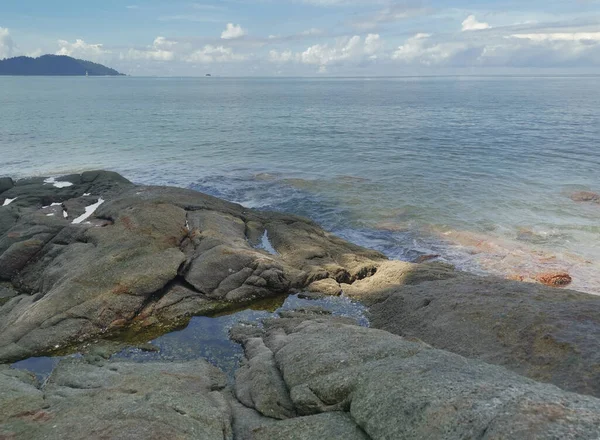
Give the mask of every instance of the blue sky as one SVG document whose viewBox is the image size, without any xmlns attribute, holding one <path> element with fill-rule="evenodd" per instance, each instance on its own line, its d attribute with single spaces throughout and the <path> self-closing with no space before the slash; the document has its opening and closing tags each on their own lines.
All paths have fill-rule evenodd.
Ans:
<svg viewBox="0 0 600 440">
<path fill-rule="evenodd" d="M 133 75 L 204 75 L 207 71 L 217 75 L 422 75 L 426 74 L 540 72 L 600 73 L 600 0 L 530 0 L 467 1 L 457 0 L 316 0 L 134 1 L 3 0 L 0 4 L 0 58 L 21 55 L 35 56 L 45 53 L 63 54 L 97 61 Z"/>
</svg>

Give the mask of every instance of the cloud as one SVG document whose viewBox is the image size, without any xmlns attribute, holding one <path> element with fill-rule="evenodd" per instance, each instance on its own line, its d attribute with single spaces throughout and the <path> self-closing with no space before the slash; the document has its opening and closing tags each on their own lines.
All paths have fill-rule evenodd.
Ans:
<svg viewBox="0 0 600 440">
<path fill-rule="evenodd" d="M 489 69 L 498 68 L 587 68 L 600 66 L 600 32 L 563 32 L 511 33 L 510 29 L 497 29 L 487 33 L 485 39 L 467 32 L 452 36 L 446 35 L 417 34 L 409 38 L 392 53 L 390 59 L 398 63 L 411 66 L 422 66 L 434 68 L 443 68 L 448 67 Z"/>
<path fill-rule="evenodd" d="M 242 37 L 246 35 L 246 31 L 239 25 L 235 25 L 232 23 L 228 23 L 225 30 L 222 32 L 221 37 L 223 39 L 229 40 L 230 39 L 237 39 Z"/>
<path fill-rule="evenodd" d="M 65 40 L 59 40 L 58 44 L 60 48 L 56 53 L 56 55 L 62 55 L 71 56 L 77 58 L 82 58 L 90 60 L 96 60 L 100 58 L 104 58 L 106 55 L 111 54 L 111 50 L 106 50 L 102 44 L 89 44 L 81 39 L 77 39 L 75 42 L 71 43 Z"/>
<path fill-rule="evenodd" d="M 221 46 L 206 45 L 201 49 L 195 51 L 184 59 L 188 62 L 207 64 L 242 61 L 246 59 L 246 57 L 242 55 L 234 53 L 232 48 Z"/>
<path fill-rule="evenodd" d="M 428 9 L 422 6 L 421 1 L 414 1 L 412 2 L 404 2 L 394 3 L 370 15 L 361 14 L 360 18 L 353 19 L 350 23 L 353 27 L 364 30 L 370 30 L 376 28 L 382 24 L 391 23 L 403 20 L 426 13 Z"/>
<path fill-rule="evenodd" d="M 431 39 L 432 35 L 424 33 L 419 33 L 408 39 L 405 43 L 397 48 L 393 53 L 391 57 L 393 60 L 408 64 L 413 64 L 426 66 L 430 66 L 444 64 L 452 64 L 451 60 L 458 54 L 465 51 L 468 46 L 462 42 L 438 42 Z"/>
<path fill-rule="evenodd" d="M 294 62 L 309 65 L 318 66 L 318 70 L 321 74 L 327 72 L 327 66 L 343 64 L 347 62 L 359 63 L 370 60 L 375 60 L 378 53 L 383 49 L 383 44 L 378 34 L 368 34 L 364 39 L 357 35 L 350 37 L 337 38 L 334 44 L 318 44 L 308 47 L 305 51 L 295 53 L 288 49 L 282 52 L 271 50 L 269 54 L 269 61 L 276 63 L 283 63 Z"/>
<path fill-rule="evenodd" d="M 171 61 L 175 59 L 175 52 L 172 50 L 177 46 L 178 42 L 167 39 L 161 36 L 157 36 L 152 45 L 144 49 L 134 49 L 132 48 L 125 52 L 123 52 L 118 56 L 122 60 L 140 60 L 163 61 Z"/>
<path fill-rule="evenodd" d="M 538 42 L 555 41 L 569 41 L 586 42 L 584 41 L 593 42 L 600 42 L 600 32 L 580 32 L 568 33 L 562 32 L 560 33 L 541 33 L 519 34 L 513 34 L 509 37 L 520 39 L 524 39 Z"/>
<path fill-rule="evenodd" d="M 12 57 L 16 49 L 16 47 L 8 29 L 0 27 L 0 59 Z"/>
<path fill-rule="evenodd" d="M 488 23 L 484 22 L 479 22 L 474 15 L 469 15 L 462 23 L 462 31 L 473 31 L 489 29 L 492 27 Z"/>
<path fill-rule="evenodd" d="M 316 36 L 324 34 L 324 31 L 320 29 L 316 28 L 312 28 L 308 29 L 299 33 L 298 35 L 303 36 Z"/>
</svg>

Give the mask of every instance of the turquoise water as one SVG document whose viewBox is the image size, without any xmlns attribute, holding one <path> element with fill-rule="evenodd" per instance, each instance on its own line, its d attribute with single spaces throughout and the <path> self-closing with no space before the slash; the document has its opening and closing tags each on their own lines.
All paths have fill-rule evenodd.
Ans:
<svg viewBox="0 0 600 440">
<path fill-rule="evenodd" d="M 410 260 L 429 252 L 470 271 L 528 278 L 545 271 L 566 270 L 574 276 L 574 288 L 600 293 L 600 205 L 573 202 L 568 196 L 579 189 L 600 192 L 600 77 L 469 77 L 461 78 L 350 79 L 0 78 L 0 174 L 17 177 L 58 174 L 97 168 L 113 169 L 139 183 L 180 185 L 204 191 L 253 207 L 288 211 L 311 217 L 327 228 L 355 242 L 385 251 L 390 257 Z"/>
</svg>

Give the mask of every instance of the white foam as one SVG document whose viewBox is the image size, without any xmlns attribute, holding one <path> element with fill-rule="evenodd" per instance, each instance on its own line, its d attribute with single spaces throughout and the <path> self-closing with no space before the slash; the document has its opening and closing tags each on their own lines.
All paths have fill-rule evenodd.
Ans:
<svg viewBox="0 0 600 440">
<path fill-rule="evenodd" d="M 17 199 L 17 198 L 12 199 L 6 198 L 2 206 L 7 206 L 11 203 Z"/>
<path fill-rule="evenodd" d="M 79 224 L 83 222 L 89 218 L 96 210 L 97 208 L 105 202 L 103 198 L 99 198 L 97 202 L 94 204 L 86 207 L 85 209 L 85 213 L 79 217 L 75 219 L 72 223 L 75 224 Z"/>
<path fill-rule="evenodd" d="M 62 206 L 62 203 L 52 203 L 52 204 L 47 206 L 43 206 L 42 209 L 46 209 L 52 207 L 58 206 Z"/>
<path fill-rule="evenodd" d="M 65 181 L 58 182 L 54 177 L 52 177 L 44 180 L 44 184 L 52 184 L 54 187 L 59 188 L 63 188 L 73 186 L 73 183 Z"/>
<path fill-rule="evenodd" d="M 264 250 L 273 255 L 277 255 L 278 254 L 274 247 L 272 245 L 268 237 L 268 233 L 266 229 L 261 239 L 261 244 L 260 242 L 259 248 Z"/>
<path fill-rule="evenodd" d="M 47 214 L 46 216 L 55 216 L 55 214 L 53 213 L 49 213 L 51 214 Z"/>
<path fill-rule="evenodd" d="M 91 193 L 84 193 L 83 196 L 91 196 Z"/>
</svg>

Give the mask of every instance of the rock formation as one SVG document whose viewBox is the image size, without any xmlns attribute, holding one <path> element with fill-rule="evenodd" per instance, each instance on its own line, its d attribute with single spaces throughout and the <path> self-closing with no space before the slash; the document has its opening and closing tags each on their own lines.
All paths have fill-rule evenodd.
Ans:
<svg viewBox="0 0 600 440">
<path fill-rule="evenodd" d="M 289 215 L 258 212 L 190 190 L 172 188 L 135 186 L 119 175 L 103 172 L 90 172 L 54 180 L 39 178 L 20 181 L 0 194 L 0 201 L 13 200 L 0 209 L 0 281 L 10 282 L 20 295 L 9 300 L 0 310 L 0 362 L 13 361 L 82 341 L 131 324 L 147 325 L 175 321 L 197 314 L 204 314 L 261 298 L 287 293 L 325 279 L 337 285 L 352 283 L 373 274 L 385 259 L 383 255 L 351 244 L 327 233 L 309 220 Z"/>
<path fill-rule="evenodd" d="M 238 372 L 234 386 L 228 386 L 224 374 L 204 361 L 139 363 L 67 358 L 62 361 L 44 384 L 40 384 L 29 374 L 0 366 L 0 438 L 59 439 L 158 439 L 163 438 L 233 440 L 289 440 L 490 439 L 597 439 L 600 434 L 600 400 L 563 391 L 554 386 L 535 382 L 498 367 L 472 360 L 382 331 L 357 326 L 347 319 L 333 318 L 320 312 L 283 312 L 280 318 L 265 320 L 264 327 L 247 325 L 234 328 L 231 335 L 244 344 L 247 360 Z"/>
<path fill-rule="evenodd" d="M 482 438 L 600 439 L 600 297 L 567 290 L 463 273 L 444 263 L 422 259 L 423 264 L 387 260 L 384 255 L 343 241 L 306 219 L 286 214 L 259 212 L 187 189 L 137 186 L 115 173 L 96 171 L 60 178 L 0 179 L 0 439 L 159 438 L 345 440 Z M 171 330 L 195 315 L 210 315 L 296 291 L 306 298 L 343 295 L 368 305 L 372 329 L 358 327 L 350 318 L 334 318 L 317 309 L 286 311 L 257 325 L 240 325 L 232 330 L 231 338 L 243 344 L 246 358 L 229 385 L 224 374 L 204 361 L 137 363 L 109 359 L 112 349 L 97 348 L 100 354 L 62 360 L 46 382 L 40 384 L 32 375 L 1 365 L 36 355 L 72 352 L 82 344 L 117 336 L 122 331 L 141 337 Z M 562 285 L 561 278 L 548 276 L 548 285 Z M 104 342 L 122 347 L 123 340 Z"/>
</svg>

